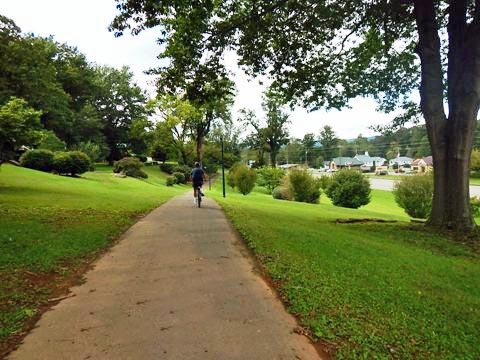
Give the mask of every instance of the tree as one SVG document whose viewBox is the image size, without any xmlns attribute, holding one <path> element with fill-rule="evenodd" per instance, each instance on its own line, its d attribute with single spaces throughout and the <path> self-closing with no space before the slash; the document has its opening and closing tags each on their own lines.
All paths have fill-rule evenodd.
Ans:
<svg viewBox="0 0 480 360">
<path fill-rule="evenodd" d="M 25 100 L 17 98 L 11 98 L 6 104 L 0 107 L 0 165 L 14 156 L 16 150 L 25 145 L 29 146 L 33 145 L 40 140 L 40 131 L 41 127 L 40 118 L 41 113 L 28 106 Z"/>
<path fill-rule="evenodd" d="M 338 155 L 338 144 L 339 140 L 331 126 L 325 125 L 320 132 L 319 140 L 322 146 L 322 151 L 324 155 L 324 158 L 330 161 Z"/>
<path fill-rule="evenodd" d="M 264 97 L 264 100 L 262 106 L 265 113 L 265 120 L 263 125 L 252 110 L 242 110 L 243 122 L 254 129 L 254 133 L 250 136 L 249 140 L 251 144 L 260 151 L 259 155 L 263 156 L 263 152 L 266 148 L 270 155 L 271 166 L 275 168 L 276 164 L 277 156 L 282 146 L 288 143 L 288 131 L 285 126 L 289 123 L 288 116 L 281 108 L 281 104 L 275 94 L 271 92 L 267 92 Z"/>
<path fill-rule="evenodd" d="M 476 0 L 454 0 L 447 2 L 430 0 L 394 1 L 336 1 L 300 0 L 296 1 L 246 0 L 234 0 L 226 2 L 203 2 L 192 7 L 190 2 L 172 0 L 162 2 L 160 6 L 155 0 L 117 0 L 120 13 L 113 22 L 113 27 L 121 31 L 131 26 L 131 19 L 140 21 L 133 30 L 139 32 L 142 28 L 163 25 L 161 41 L 188 49 L 190 43 L 203 44 L 195 50 L 219 58 L 226 49 L 236 48 L 240 64 L 247 67 L 250 73 L 268 73 L 273 80 L 273 85 L 288 102 L 299 103 L 310 109 L 325 108 L 343 108 L 353 97 L 372 95 L 379 101 L 380 109 L 389 112 L 400 106 L 407 112 L 394 119 L 397 125 L 417 116 L 420 110 L 425 120 L 435 168 L 433 205 L 428 225 L 460 231 L 470 230 L 475 226 L 469 203 L 468 169 L 480 99 L 480 2 Z M 420 89 L 420 108 L 409 98 L 413 89 Z M 444 109 L 445 102 L 449 106 L 448 117 Z"/>
<path fill-rule="evenodd" d="M 142 89 L 133 83 L 133 75 L 126 66 L 119 70 L 108 67 L 98 67 L 96 70 L 99 83 L 99 90 L 94 99 L 94 105 L 100 117 L 102 124 L 102 131 L 108 145 L 110 152 L 107 158 L 110 164 L 123 157 L 123 153 L 129 145 L 129 131 L 134 120 L 143 118 L 146 114 L 146 97 Z"/>
<path fill-rule="evenodd" d="M 151 132 L 153 124 L 146 118 L 139 118 L 133 120 L 129 129 L 128 134 L 129 149 L 136 155 L 145 155 L 147 152 L 152 141 L 153 133 Z"/>
<path fill-rule="evenodd" d="M 179 96 L 169 95 L 165 95 L 148 104 L 151 109 L 156 109 L 163 121 L 158 122 L 153 134 L 153 142 L 167 151 L 173 151 L 179 158 L 183 164 L 189 163 L 189 157 L 191 153 L 186 143 L 190 140 L 194 124 L 198 124 L 202 116 L 202 112 L 188 101 Z"/>
<path fill-rule="evenodd" d="M 315 135 L 312 133 L 308 133 L 306 134 L 305 134 L 302 140 L 303 148 L 304 146 L 305 158 L 305 162 L 307 165 L 314 162 L 309 162 L 309 159 L 314 159 L 315 157 L 313 151 L 314 153 L 314 147 L 316 143 Z"/>
<path fill-rule="evenodd" d="M 264 137 L 269 149 L 271 166 L 276 167 L 276 159 L 279 151 L 282 146 L 288 143 L 288 131 L 286 127 L 289 122 L 289 116 L 282 109 L 282 104 L 276 94 L 268 90 L 264 97 L 263 108 L 266 114 L 266 126 L 264 129 Z"/>
<path fill-rule="evenodd" d="M 254 131 L 247 135 L 243 143 L 243 145 L 251 149 L 256 150 L 256 154 L 255 167 L 260 167 L 265 165 L 264 155 L 268 148 L 267 142 L 265 134 L 265 130 L 260 124 L 258 119 L 253 111 L 248 109 L 240 109 L 240 116 L 239 121 L 246 126 L 251 126 Z"/>
</svg>

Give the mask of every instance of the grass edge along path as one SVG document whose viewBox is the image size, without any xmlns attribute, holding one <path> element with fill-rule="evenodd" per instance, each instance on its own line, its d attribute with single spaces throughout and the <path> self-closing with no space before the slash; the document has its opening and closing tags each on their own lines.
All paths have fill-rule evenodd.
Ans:
<svg viewBox="0 0 480 360">
<path fill-rule="evenodd" d="M 80 281 L 95 259 L 108 250 L 123 233 L 141 217 L 171 198 L 186 191 L 186 186 L 165 187 L 165 174 L 156 167 L 144 168 L 150 177 L 145 180 L 113 177 L 110 167 L 100 166 L 98 171 L 86 173 L 81 178 L 70 178 L 2 164 L 0 174 L 0 359 L 12 350 L 33 326 L 43 313 L 67 294 L 70 287 Z"/>
<path fill-rule="evenodd" d="M 256 191 L 246 197 L 229 191 L 226 200 L 222 198 L 218 183 L 214 196 L 275 283 L 288 309 L 313 336 L 329 344 L 335 351 L 335 358 L 397 358 L 401 359 L 442 358 L 476 359 L 480 357 L 480 257 L 469 248 L 426 230 L 422 226 L 409 223 L 408 218 L 395 203 L 391 193 L 377 190 L 372 191 L 372 203 L 362 209 L 352 210 L 332 206 L 326 196 L 322 194 L 321 205 L 315 205 L 273 200 L 269 195 Z M 384 218 L 400 221 L 392 224 L 334 224 L 337 218 Z"/>
</svg>

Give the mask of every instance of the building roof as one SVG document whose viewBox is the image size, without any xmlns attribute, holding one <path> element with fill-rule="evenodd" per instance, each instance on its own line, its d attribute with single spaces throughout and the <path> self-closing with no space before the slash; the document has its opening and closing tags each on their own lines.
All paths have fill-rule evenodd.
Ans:
<svg viewBox="0 0 480 360">
<path fill-rule="evenodd" d="M 412 163 L 413 161 L 413 159 L 409 157 L 404 156 L 400 156 L 390 160 L 390 162 L 395 163 L 403 163 L 407 162 Z"/>
<path fill-rule="evenodd" d="M 428 156 L 426 157 L 420 158 L 413 161 L 413 165 L 419 165 L 422 160 L 427 166 L 433 166 L 433 158 L 432 156 Z"/>
<path fill-rule="evenodd" d="M 423 159 L 427 165 L 432 165 L 433 167 L 433 157 L 431 156 L 426 156 L 428 157 L 424 157 Z"/>
<path fill-rule="evenodd" d="M 338 166 L 360 166 L 364 163 L 355 158 L 347 157 L 337 157 L 331 160 Z"/>
<path fill-rule="evenodd" d="M 386 161 L 386 159 L 385 158 L 377 157 L 372 157 L 368 155 L 356 155 L 355 158 L 360 161 L 364 163 L 370 163 L 368 162 L 374 163 L 372 162 L 378 163 L 382 163 Z"/>
</svg>

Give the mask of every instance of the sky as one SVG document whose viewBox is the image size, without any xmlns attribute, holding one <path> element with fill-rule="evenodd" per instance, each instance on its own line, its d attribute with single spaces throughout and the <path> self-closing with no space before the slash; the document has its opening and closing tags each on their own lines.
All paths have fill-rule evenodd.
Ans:
<svg viewBox="0 0 480 360">
<path fill-rule="evenodd" d="M 38 36 L 53 36 L 56 40 L 76 47 L 85 54 L 90 62 L 117 67 L 128 65 L 131 69 L 139 86 L 147 90 L 151 96 L 156 95 L 152 77 L 144 74 L 145 70 L 159 65 L 158 55 L 161 47 L 156 43 L 156 29 L 149 29 L 136 36 L 127 35 L 117 38 L 107 30 L 116 13 L 115 0 L 0 0 L 0 14 L 13 19 L 23 32 L 33 33 Z M 335 110 L 308 112 L 300 107 L 290 113 L 290 133 L 292 137 L 302 138 L 305 133 L 319 134 L 321 128 L 326 125 L 330 125 L 340 138 L 351 139 L 359 135 L 370 136 L 376 134 L 368 128 L 373 125 L 388 124 L 393 116 L 374 111 L 376 106 L 374 100 L 358 98 L 351 101 L 351 108 L 340 111 Z M 235 54 L 227 54 L 225 58 L 226 65 L 233 73 L 237 88 L 237 93 L 232 113 L 235 119 L 239 109 L 246 107 L 254 110 L 262 117 L 261 102 L 262 94 L 265 89 L 258 81 L 250 78 L 236 65 Z"/>
</svg>

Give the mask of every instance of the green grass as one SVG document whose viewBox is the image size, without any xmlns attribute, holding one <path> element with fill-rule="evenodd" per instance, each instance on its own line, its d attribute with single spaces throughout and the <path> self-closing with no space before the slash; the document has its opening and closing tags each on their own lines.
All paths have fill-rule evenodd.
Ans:
<svg viewBox="0 0 480 360">
<path fill-rule="evenodd" d="M 110 166 L 98 166 L 97 171 L 87 173 L 79 178 L 64 177 L 3 164 L 0 170 L 0 345 L 10 336 L 20 331 L 28 319 L 35 315 L 39 307 L 51 294 L 54 283 L 60 281 L 86 261 L 93 258 L 98 252 L 106 248 L 141 215 L 156 207 L 173 196 L 186 191 L 186 186 L 165 187 L 165 174 L 156 167 L 144 168 L 150 177 L 145 180 L 113 177 Z"/>
<path fill-rule="evenodd" d="M 480 359 L 480 258 L 473 250 L 409 222 L 407 217 L 395 203 L 391 193 L 377 190 L 372 192 L 372 203 L 359 210 L 346 209 L 332 206 L 327 198 L 322 195 L 321 204 L 315 205 L 275 200 L 258 190 L 247 196 L 229 192 L 226 199 L 222 198 L 217 186 L 214 195 L 276 283 L 290 310 L 314 336 L 331 343 L 336 349 L 336 358 L 460 359 Z M 399 223 L 373 223 L 335 224 L 336 218 L 380 218 L 399 220 Z"/>
</svg>

